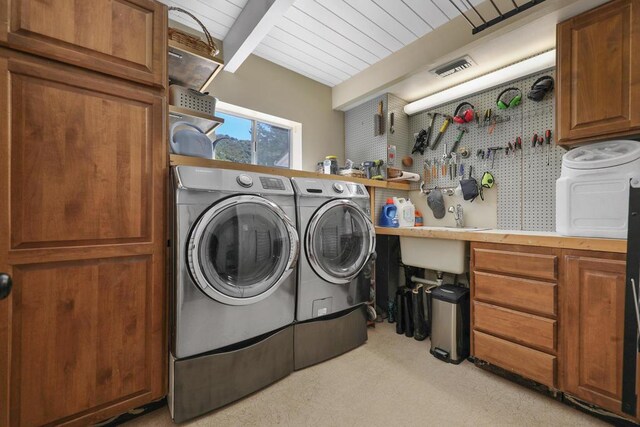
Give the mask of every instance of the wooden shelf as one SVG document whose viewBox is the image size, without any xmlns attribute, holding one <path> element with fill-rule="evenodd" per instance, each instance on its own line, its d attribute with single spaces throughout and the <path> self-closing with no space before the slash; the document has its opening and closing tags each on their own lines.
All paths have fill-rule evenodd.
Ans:
<svg viewBox="0 0 640 427">
<path fill-rule="evenodd" d="M 168 65 L 169 79 L 171 84 L 177 84 L 200 91 L 206 90 L 210 83 L 222 69 L 224 65 L 223 61 L 211 56 L 206 55 L 180 43 L 173 40 L 168 40 Z"/>
<path fill-rule="evenodd" d="M 201 128 L 208 136 L 219 126 L 224 123 L 224 119 L 218 117 L 212 116 L 182 107 L 173 105 L 169 105 L 169 115 L 170 127 L 177 121 L 185 121 L 193 124 Z"/>
<path fill-rule="evenodd" d="M 409 183 L 397 182 L 391 182 L 350 177 L 335 175 L 321 174 L 314 172 L 256 165 L 236 163 L 227 161 L 213 160 L 174 154 L 170 154 L 170 166 L 183 165 L 236 170 L 279 175 L 289 177 L 301 177 L 338 180 L 363 184 L 368 187 L 404 190 L 408 191 L 410 187 Z"/>
</svg>

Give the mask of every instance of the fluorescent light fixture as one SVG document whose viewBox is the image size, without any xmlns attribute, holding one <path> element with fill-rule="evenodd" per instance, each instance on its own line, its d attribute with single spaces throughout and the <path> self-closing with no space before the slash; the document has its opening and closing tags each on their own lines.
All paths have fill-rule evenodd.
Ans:
<svg viewBox="0 0 640 427">
<path fill-rule="evenodd" d="M 403 110 L 407 115 L 412 115 L 425 110 L 492 88 L 526 76 L 555 66 L 556 60 L 556 49 L 541 54 L 479 77 L 461 84 L 437 93 L 418 100 L 406 105 Z"/>
</svg>

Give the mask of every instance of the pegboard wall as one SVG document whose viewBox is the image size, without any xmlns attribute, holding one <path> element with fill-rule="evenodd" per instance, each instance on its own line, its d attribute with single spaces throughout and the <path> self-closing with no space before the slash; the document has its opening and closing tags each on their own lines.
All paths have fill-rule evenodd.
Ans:
<svg viewBox="0 0 640 427">
<path fill-rule="evenodd" d="M 374 117 L 377 112 L 379 102 L 383 101 L 383 114 L 386 120 L 388 108 L 388 95 L 385 94 L 345 112 L 345 152 L 346 158 L 351 160 L 358 165 L 365 161 L 370 161 L 387 158 L 387 139 L 389 132 L 386 130 L 388 123 L 385 119 L 385 131 L 382 135 L 374 136 Z"/>
<path fill-rule="evenodd" d="M 458 162 L 463 164 L 467 177 L 472 166 L 474 178 L 480 180 L 484 171 L 490 171 L 496 180 L 497 202 L 497 224 L 499 229 L 541 231 L 555 231 L 555 182 L 560 175 L 562 156 L 566 150 L 556 146 L 554 134 L 555 124 L 555 93 L 536 103 L 525 97 L 535 80 L 544 75 L 550 75 L 555 78 L 555 70 L 549 70 L 465 98 L 409 117 L 409 135 L 407 145 L 409 152 L 414 144 L 414 134 L 430 125 L 431 119 L 428 113 L 438 112 L 431 139 L 432 144 L 444 120 L 442 114 L 453 115 L 455 108 L 464 100 L 474 105 L 480 117 L 480 127 L 475 121 L 464 125 L 467 131 L 464 135 L 458 148 L 467 147 L 471 155 L 465 159 L 458 158 Z M 422 174 L 424 160 L 441 161 L 445 146 L 450 150 L 459 133 L 460 124 L 452 123 L 436 149 L 427 148 L 423 157 L 418 153 L 413 155 L 414 164 L 410 171 Z M 523 101 L 519 106 L 500 111 L 496 105 L 497 96 L 507 87 L 516 87 L 523 92 Z M 438 177 L 427 184 L 428 188 L 456 186 L 460 177 L 449 178 L 448 168 L 446 177 L 441 177 L 441 164 L 438 163 Z M 491 126 L 484 127 L 483 118 L 485 111 L 490 108 L 501 118 L 507 120 L 496 125 L 492 133 L 488 132 Z M 532 148 L 531 140 L 534 132 L 543 137 L 547 128 L 552 131 L 551 145 L 543 145 Z M 477 150 L 486 150 L 490 147 L 503 147 L 496 152 L 495 161 L 477 157 Z M 522 138 L 523 149 L 507 155 L 505 148 L 509 142 L 513 143 L 518 136 Z M 412 188 L 417 189 L 417 185 L 413 183 Z"/>
<path fill-rule="evenodd" d="M 345 150 L 346 158 L 351 160 L 358 165 L 365 161 L 382 160 L 388 163 L 387 152 L 387 145 L 392 144 L 397 146 L 396 161 L 398 166 L 403 156 L 408 155 L 411 149 L 406 142 L 410 139 L 409 126 L 409 117 L 405 114 L 403 109 L 407 102 L 391 94 L 385 94 L 345 112 Z M 387 198 L 396 197 L 409 198 L 409 191 L 383 189 L 379 188 L 376 190 L 375 205 L 375 214 L 376 222 L 382 207 Z M 383 101 L 384 125 L 384 135 L 374 136 L 374 116 L 377 112 L 379 101 Z M 391 124 L 390 116 L 394 112 L 394 126 L 393 133 L 390 128 Z"/>
<path fill-rule="evenodd" d="M 555 78 L 555 70 L 549 70 L 441 106 L 409 117 L 402 111 L 407 102 L 391 94 L 386 94 L 345 112 L 345 156 L 358 164 L 366 160 L 387 159 L 387 148 L 389 144 L 396 146 L 396 166 L 408 171 L 423 174 L 423 160 L 441 160 L 445 144 L 450 150 L 458 134 L 458 125 L 452 122 L 436 150 L 427 149 L 424 155 L 410 154 L 414 144 L 414 134 L 428 127 L 431 121 L 429 113 L 435 112 L 452 115 L 457 105 L 463 101 L 472 102 L 479 114 L 482 125 L 484 111 L 491 108 L 496 115 L 509 120 L 498 124 L 490 135 L 488 127 L 478 127 L 475 122 L 464 125 L 467 130 L 459 146 L 469 148 L 470 158 L 457 160 L 464 165 L 466 177 L 473 166 L 473 174 L 479 181 L 484 171 L 491 171 L 497 181 L 493 191 L 497 191 L 497 225 L 499 229 L 541 231 L 555 231 L 555 182 L 560 175 L 562 154 L 566 151 L 555 145 L 555 136 L 552 132 L 551 145 L 531 147 L 531 140 L 534 133 L 544 137 L 545 130 L 555 130 L 555 93 L 547 96 L 542 102 L 537 103 L 527 99 L 526 94 L 535 80 L 544 75 L 550 75 Z M 518 87 L 523 93 L 523 101 L 519 106 L 505 110 L 499 110 L 496 105 L 496 97 L 507 87 Z M 387 197 L 408 197 L 408 191 L 378 189 L 376 193 L 376 218 Z M 385 133 L 374 137 L 374 118 L 379 101 L 384 101 Z M 451 178 L 442 176 L 439 163 L 439 178 L 430 180 L 427 187 L 451 187 L 457 185 L 460 177 Z M 477 150 L 495 146 L 503 147 L 497 154 L 494 162 L 476 157 Z M 507 156 L 504 149 L 509 142 L 513 143 L 519 135 L 523 140 L 523 149 Z M 442 114 L 436 118 L 431 140 L 433 142 L 444 120 Z M 403 167 L 400 160 L 409 154 L 413 159 L 413 167 Z M 394 112 L 394 132 L 390 132 L 390 115 Z M 413 183 L 412 189 L 419 189 L 418 183 Z"/>
</svg>

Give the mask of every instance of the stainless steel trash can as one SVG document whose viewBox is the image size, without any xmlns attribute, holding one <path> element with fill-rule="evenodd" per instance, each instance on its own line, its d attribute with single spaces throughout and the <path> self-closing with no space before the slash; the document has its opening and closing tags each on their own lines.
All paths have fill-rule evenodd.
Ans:
<svg viewBox="0 0 640 427">
<path fill-rule="evenodd" d="M 431 354 L 437 358 L 450 363 L 459 364 L 469 356 L 469 332 L 470 328 L 469 307 L 470 302 L 469 289 L 458 286 L 446 284 L 431 290 L 432 306 Z"/>
</svg>

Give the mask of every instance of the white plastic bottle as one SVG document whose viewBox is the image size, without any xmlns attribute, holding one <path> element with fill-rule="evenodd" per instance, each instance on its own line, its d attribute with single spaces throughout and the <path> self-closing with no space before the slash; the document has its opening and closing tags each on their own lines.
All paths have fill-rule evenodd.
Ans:
<svg viewBox="0 0 640 427">
<path fill-rule="evenodd" d="M 399 227 L 415 227 L 415 207 L 408 199 L 394 197 L 393 200 L 394 204 L 397 208 L 399 225 Z"/>
</svg>

